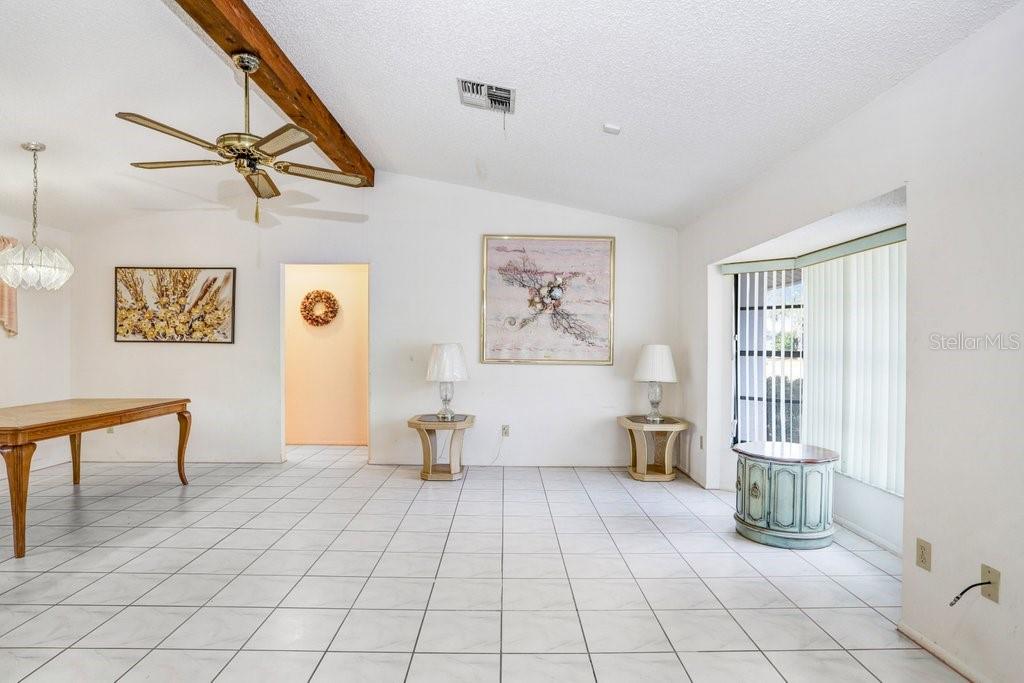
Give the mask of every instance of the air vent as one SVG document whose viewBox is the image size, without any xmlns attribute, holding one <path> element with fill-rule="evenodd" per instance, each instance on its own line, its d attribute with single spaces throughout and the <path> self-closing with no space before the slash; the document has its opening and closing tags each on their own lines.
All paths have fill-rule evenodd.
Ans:
<svg viewBox="0 0 1024 683">
<path fill-rule="evenodd" d="M 515 94 L 514 89 L 463 79 L 458 79 L 460 99 L 464 105 L 497 111 L 510 114 L 514 112 Z"/>
</svg>

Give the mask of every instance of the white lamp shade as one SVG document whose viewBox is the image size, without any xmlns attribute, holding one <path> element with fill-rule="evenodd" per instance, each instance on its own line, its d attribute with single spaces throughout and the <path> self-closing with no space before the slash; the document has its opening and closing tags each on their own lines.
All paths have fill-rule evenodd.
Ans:
<svg viewBox="0 0 1024 683">
<path fill-rule="evenodd" d="M 643 346 L 640 355 L 634 374 L 634 381 L 641 382 L 648 382 L 652 381 L 674 383 L 678 381 L 670 347 L 667 345 L 651 344 Z"/>
<path fill-rule="evenodd" d="M 443 382 L 451 382 L 464 381 L 468 379 L 468 373 L 462 346 L 458 343 L 442 343 L 433 345 L 426 375 L 426 381 Z"/>
</svg>

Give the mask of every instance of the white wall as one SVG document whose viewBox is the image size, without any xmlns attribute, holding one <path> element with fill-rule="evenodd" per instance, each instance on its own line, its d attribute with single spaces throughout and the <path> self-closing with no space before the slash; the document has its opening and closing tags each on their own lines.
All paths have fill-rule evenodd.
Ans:
<svg viewBox="0 0 1024 683">
<path fill-rule="evenodd" d="M 679 270 L 683 414 L 708 434 L 708 451 L 694 453 L 694 475 L 716 483 L 728 465 L 728 424 L 720 405 L 728 390 L 728 338 L 722 339 L 715 319 L 709 328 L 709 299 L 720 304 L 723 294 L 707 266 L 724 257 L 908 183 L 908 409 L 904 548 L 919 536 L 933 543 L 933 570 L 929 573 L 914 567 L 912 551 L 904 554 L 903 626 L 937 648 L 979 680 L 1007 681 L 1019 678 L 1017 662 L 1024 621 L 1024 553 L 1019 534 L 1024 522 L 1019 488 L 1024 477 L 1017 412 L 1024 399 L 1024 351 L 943 352 L 928 349 L 929 333 L 1024 332 L 1024 313 L 1017 276 L 1024 247 L 1024 128 L 1024 6 L 1018 5 L 943 56 L 778 165 L 681 233 Z M 1002 570 L 1002 598 L 998 606 L 974 594 L 949 609 L 950 597 L 978 577 L 982 561 Z"/>
<path fill-rule="evenodd" d="M 71 376 L 71 297 L 75 282 L 74 278 L 63 288 L 55 292 L 19 289 L 18 296 L 19 334 L 13 338 L 0 331 L 0 407 L 70 398 Z M 70 460 L 69 443 L 65 438 L 40 442 L 33 458 L 32 470 Z M 0 216 L 0 234 L 12 236 L 25 243 L 31 241 L 31 225 L 18 219 Z M 63 231 L 40 227 L 39 242 L 60 248 L 74 260 L 71 250 L 71 236 Z M 0 477 L 6 477 L 6 469 L 1 467 Z"/>
<path fill-rule="evenodd" d="M 405 422 L 413 414 L 437 409 L 437 387 L 423 380 L 431 342 L 461 341 L 470 360 L 470 381 L 458 384 L 453 407 L 477 414 L 477 424 L 467 437 L 464 454 L 467 464 L 491 462 L 498 450 L 501 423 L 513 428 L 502 452 L 501 463 L 541 465 L 624 465 L 629 446 L 614 417 L 644 407 L 644 388 L 630 381 L 634 363 L 642 343 L 673 342 L 677 231 L 510 196 L 381 172 L 375 189 L 356 191 L 304 183 L 301 190 L 332 198 L 335 220 L 316 220 L 317 209 L 291 212 L 278 227 L 254 226 L 247 210 L 146 211 L 117 225 L 91 226 L 80 250 L 74 310 L 75 337 L 73 383 L 75 394 L 87 396 L 182 395 L 193 399 L 192 460 L 272 461 L 281 459 L 280 263 L 370 263 L 371 459 L 383 463 L 417 463 L 422 458 L 418 438 Z M 617 239 L 614 367 L 478 365 L 481 237 L 485 233 L 614 235 Z M 229 265 L 237 267 L 235 345 L 118 344 L 113 341 L 111 292 L 114 265 Z M 174 417 L 119 427 L 115 434 L 93 433 L 85 436 L 83 459 L 168 459 L 174 450 Z M 269 200 L 263 210 L 273 217 L 275 204 Z"/>
<path fill-rule="evenodd" d="M 879 545 L 899 555 L 903 555 L 904 498 L 837 472 L 834 479 L 834 517 L 843 525 Z"/>
</svg>

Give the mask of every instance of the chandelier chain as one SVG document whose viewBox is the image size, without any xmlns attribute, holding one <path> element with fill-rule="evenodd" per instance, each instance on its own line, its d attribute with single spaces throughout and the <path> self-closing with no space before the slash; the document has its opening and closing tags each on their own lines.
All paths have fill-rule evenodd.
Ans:
<svg viewBox="0 0 1024 683">
<path fill-rule="evenodd" d="M 33 150 L 33 193 L 32 216 L 33 221 L 32 228 L 32 243 L 37 245 L 38 206 L 38 151 Z"/>
<path fill-rule="evenodd" d="M 31 244 L 21 243 L 0 252 L 0 281 L 13 288 L 56 290 L 64 286 L 74 272 L 74 267 L 59 248 L 38 244 L 39 179 L 38 164 L 38 153 L 47 148 L 43 143 L 36 141 L 22 143 L 21 148 L 33 153 L 32 179 L 32 219 Z"/>
</svg>

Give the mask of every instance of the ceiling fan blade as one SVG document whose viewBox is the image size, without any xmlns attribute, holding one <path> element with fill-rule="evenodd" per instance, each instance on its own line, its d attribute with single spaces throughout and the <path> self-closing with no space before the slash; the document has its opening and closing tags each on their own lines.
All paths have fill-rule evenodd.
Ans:
<svg viewBox="0 0 1024 683">
<path fill-rule="evenodd" d="M 280 195 L 280 192 L 268 174 L 264 171 L 260 170 L 246 175 L 245 178 L 255 195 L 259 198 L 266 199 L 275 197 Z"/>
<path fill-rule="evenodd" d="M 207 166 L 216 166 L 230 163 L 230 160 L 183 160 L 179 161 L 134 162 L 130 166 L 145 169 L 160 169 L 186 167 Z"/>
<path fill-rule="evenodd" d="M 337 170 L 311 166 L 283 161 L 274 163 L 273 167 L 279 172 L 289 175 L 301 177 L 354 187 L 359 187 L 366 185 L 366 180 L 363 176 L 347 174 Z"/>
<path fill-rule="evenodd" d="M 180 139 L 204 148 L 210 151 L 216 152 L 218 147 L 214 144 L 141 115 L 129 112 L 119 112 L 115 116 L 122 119 Z"/>
<path fill-rule="evenodd" d="M 270 157 L 275 157 L 315 141 L 315 137 L 307 131 L 293 124 L 287 124 L 265 136 L 252 145 L 255 150 Z"/>
</svg>

